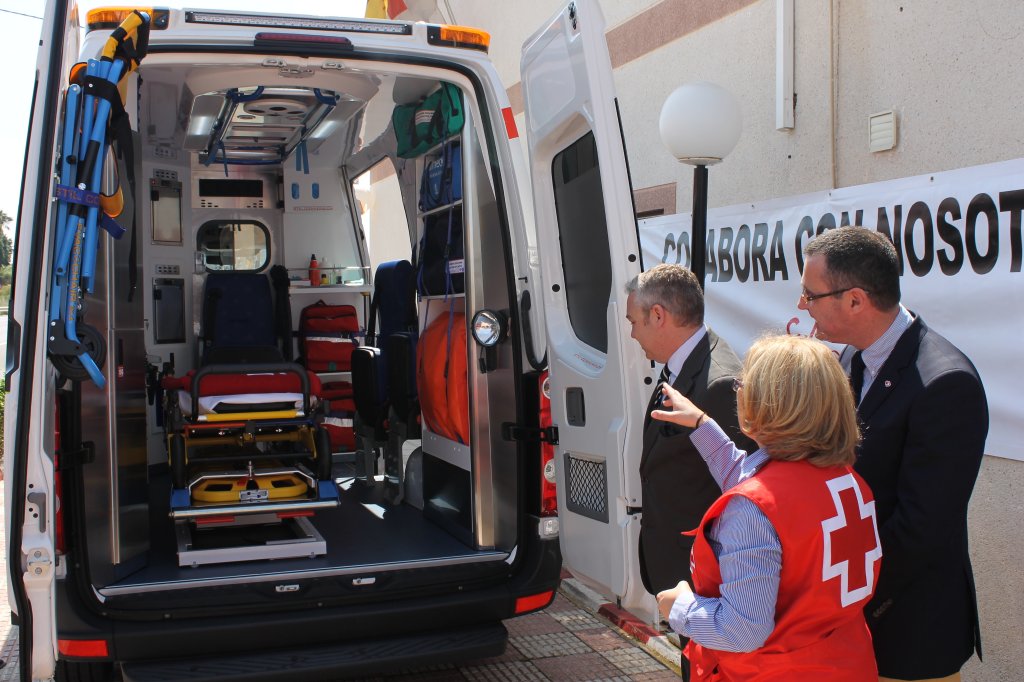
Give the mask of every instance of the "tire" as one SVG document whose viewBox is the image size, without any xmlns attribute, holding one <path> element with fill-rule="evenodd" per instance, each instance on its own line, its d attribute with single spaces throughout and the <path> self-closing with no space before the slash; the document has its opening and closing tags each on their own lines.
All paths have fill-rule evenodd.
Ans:
<svg viewBox="0 0 1024 682">
<path fill-rule="evenodd" d="M 58 660 L 56 664 L 55 677 L 56 682 L 111 682 L 113 678 L 113 664 L 108 662 L 71 662 L 64 660 Z"/>
<path fill-rule="evenodd" d="M 174 489 L 184 489 L 187 485 L 186 462 L 186 458 L 184 437 L 180 434 L 173 434 L 170 439 L 169 450 L 170 466 L 172 477 L 172 484 Z"/>
<path fill-rule="evenodd" d="M 322 481 L 329 481 L 332 477 L 332 450 L 329 435 L 325 428 L 317 428 L 315 433 L 316 461 L 316 466 L 317 478 Z"/>
</svg>

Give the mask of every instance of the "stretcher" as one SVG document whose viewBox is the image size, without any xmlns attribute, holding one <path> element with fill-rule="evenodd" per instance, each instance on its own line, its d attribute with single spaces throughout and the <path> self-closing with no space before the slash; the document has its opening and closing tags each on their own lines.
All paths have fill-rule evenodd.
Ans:
<svg viewBox="0 0 1024 682">
<path fill-rule="evenodd" d="M 89 379 L 102 388 L 105 384 L 102 367 L 106 353 L 106 342 L 100 332 L 82 321 L 82 293 L 93 292 L 100 228 L 119 239 L 127 231 L 110 218 L 121 213 L 124 203 L 117 181 L 117 162 L 111 146 L 116 140 L 121 154 L 130 159 L 131 143 L 123 97 L 119 89 L 123 78 L 137 67 L 147 51 L 150 19 L 147 13 L 135 11 L 110 35 L 99 59 L 75 66 L 65 100 L 59 181 L 54 194 L 58 201 L 56 250 L 51 280 L 51 296 L 48 317 L 50 358 L 62 375 L 74 381 Z M 132 162 L 128 162 L 129 184 L 134 187 Z"/>
<path fill-rule="evenodd" d="M 272 558 L 314 556 L 326 552 L 325 544 L 306 519 L 317 510 L 338 506 L 338 490 L 332 478 L 330 438 L 322 423 L 327 405 L 318 399 L 321 389 L 318 377 L 295 363 L 272 363 L 268 364 L 208 365 L 180 377 L 166 376 L 160 381 L 164 391 L 164 421 L 172 486 L 169 514 L 177 525 L 180 565 Z M 227 542 L 224 547 L 210 547 L 207 542 L 201 551 L 194 550 L 193 532 L 255 525 L 264 526 L 284 525 L 290 529 L 282 540 L 279 529 L 267 529 L 277 540 L 252 543 Z"/>
</svg>

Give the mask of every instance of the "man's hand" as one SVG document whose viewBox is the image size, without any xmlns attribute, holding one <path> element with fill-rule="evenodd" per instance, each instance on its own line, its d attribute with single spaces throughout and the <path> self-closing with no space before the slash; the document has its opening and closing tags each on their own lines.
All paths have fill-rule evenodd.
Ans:
<svg viewBox="0 0 1024 682">
<path fill-rule="evenodd" d="M 668 622 L 672 607 L 678 597 L 684 594 L 692 594 L 692 590 L 686 581 L 680 581 L 675 587 L 658 593 L 656 596 L 659 612 L 663 620 Z"/>
</svg>

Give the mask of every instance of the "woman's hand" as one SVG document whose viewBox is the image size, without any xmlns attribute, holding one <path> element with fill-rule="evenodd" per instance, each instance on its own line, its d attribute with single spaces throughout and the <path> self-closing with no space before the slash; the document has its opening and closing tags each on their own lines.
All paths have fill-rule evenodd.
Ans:
<svg viewBox="0 0 1024 682">
<path fill-rule="evenodd" d="M 670 422 L 689 428 L 694 428 L 704 422 L 705 413 L 678 391 L 666 383 L 661 385 L 663 409 L 654 410 L 650 413 L 653 419 Z"/>
<path fill-rule="evenodd" d="M 692 594 L 692 590 L 686 581 L 681 581 L 673 588 L 659 592 L 656 596 L 659 612 L 661 615 L 662 619 L 668 622 L 672 607 L 678 597 L 684 594 Z"/>
</svg>

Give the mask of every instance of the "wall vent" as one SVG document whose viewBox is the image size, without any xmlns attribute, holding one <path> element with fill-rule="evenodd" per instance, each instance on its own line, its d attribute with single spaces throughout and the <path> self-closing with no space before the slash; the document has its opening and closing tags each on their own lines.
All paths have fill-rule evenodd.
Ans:
<svg viewBox="0 0 1024 682">
<path fill-rule="evenodd" d="M 878 152 L 890 150 L 896 146 L 897 136 L 897 125 L 894 110 L 889 110 L 869 115 L 869 151 Z"/>
</svg>

